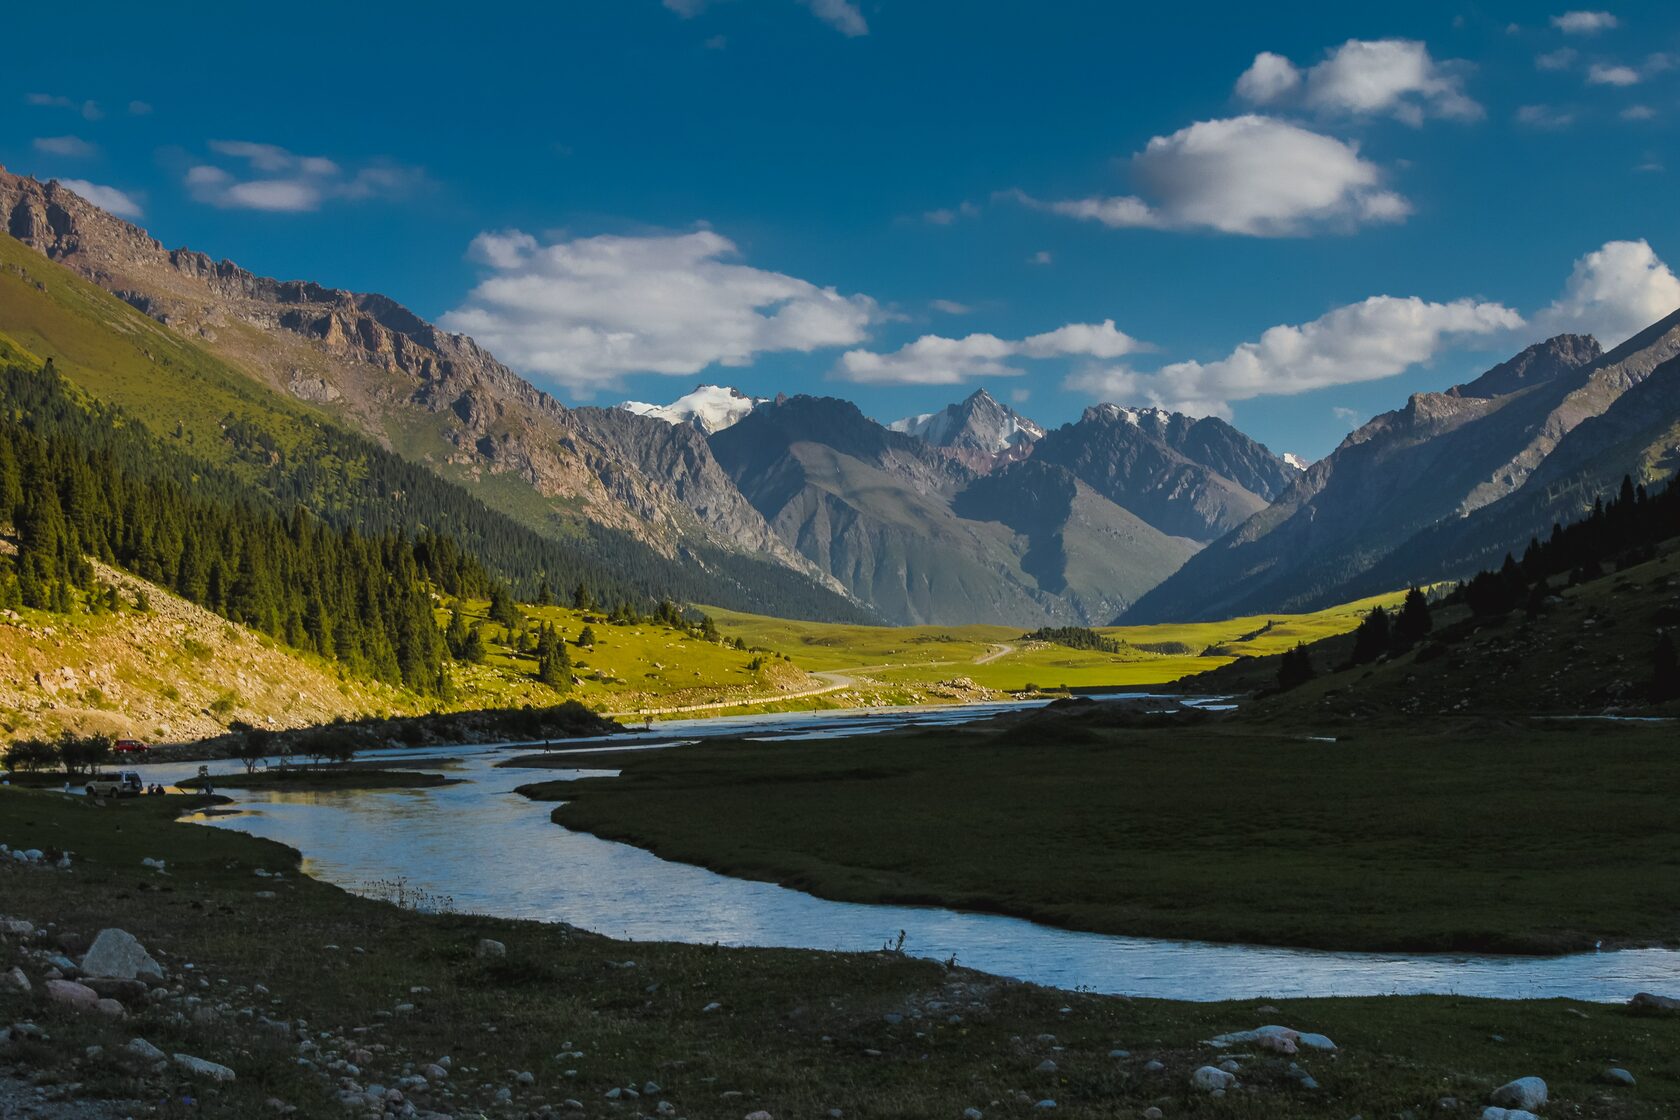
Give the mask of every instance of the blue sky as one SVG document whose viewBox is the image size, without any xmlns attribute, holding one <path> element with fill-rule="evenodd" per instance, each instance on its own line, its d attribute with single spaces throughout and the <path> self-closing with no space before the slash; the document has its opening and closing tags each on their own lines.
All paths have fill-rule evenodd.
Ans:
<svg viewBox="0 0 1680 1120">
<path fill-rule="evenodd" d="M 27 6 L 7 16 L 12 63 L 0 77 L 0 161 L 13 170 L 75 182 L 155 233 L 268 274 L 387 294 L 474 337 L 567 403 L 671 399 L 706 380 L 761 394 L 806 391 L 849 396 L 881 420 L 936 407 L 982 386 L 1043 422 L 1063 423 L 1100 398 L 1223 414 L 1274 448 L 1321 456 L 1364 417 L 1471 375 L 1529 341 L 1564 328 L 1620 337 L 1680 304 L 1674 174 L 1680 170 L 1680 16 L 1668 5 L 1411 4 L 1336 14 L 1319 5 L 1000 4 L 971 0 L 615 0 L 552 5 L 542 14 L 494 5 L 346 5 L 328 18 L 284 18 L 248 5 L 174 4 L 166 17 L 128 5 L 86 4 L 67 39 L 63 12 Z"/>
</svg>

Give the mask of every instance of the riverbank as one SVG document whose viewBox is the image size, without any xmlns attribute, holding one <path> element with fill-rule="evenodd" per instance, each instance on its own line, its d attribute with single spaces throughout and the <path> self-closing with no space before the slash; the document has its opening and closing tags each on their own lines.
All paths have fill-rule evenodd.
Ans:
<svg viewBox="0 0 1680 1120">
<path fill-rule="evenodd" d="M 33 1020 L 49 1037 L 7 1043 L 0 1064 L 37 1074 L 50 1096 L 104 1095 L 162 1102 L 169 1116 L 191 1095 L 194 1116 L 341 1115 L 344 1086 L 396 1088 L 420 1110 L 442 1114 L 624 1116 L 659 1111 L 694 1117 L 805 1116 L 957 1117 L 974 1107 L 990 1118 L 1044 1115 L 1036 1103 L 1054 1099 L 1057 1115 L 1083 1117 L 1206 1114 L 1346 1120 L 1349 1115 L 1433 1114 L 1448 1096 L 1472 1116 L 1495 1087 L 1521 1075 L 1546 1078 L 1555 1108 L 1586 1117 L 1657 1118 L 1680 1106 L 1680 1073 L 1672 1065 L 1680 1020 L 1591 1004 L 1403 998 L 1180 1004 L 1045 990 L 887 953 L 837 954 L 618 942 L 559 925 L 429 913 L 353 896 L 298 874 L 296 852 L 245 835 L 172 822 L 185 797 L 100 804 L 50 794 L 0 789 L 0 843 L 72 851 L 70 871 L 0 861 L 4 916 L 52 928 L 40 936 L 2 935 L 0 973 L 19 963 L 33 984 L 29 996 L 0 983 L 0 1023 Z M 68 1010 L 47 1000 L 40 952 L 78 950 L 108 925 L 134 933 L 163 966 L 180 994 L 131 1000 L 122 1020 Z M 1274 1022 L 1329 1036 L 1339 1049 L 1286 1055 L 1248 1045 L 1214 1049 L 1201 1040 Z M 234 1070 L 233 1082 L 207 1082 L 168 1062 L 160 1072 L 122 1050 L 133 1037 Z M 1191 1083 L 1197 1069 L 1234 1059 L 1239 1083 L 1219 1102 Z M 1636 1087 L 1612 1087 L 1599 1080 L 1612 1060 L 1636 1074 Z M 140 867 L 142 856 L 164 861 L 162 873 Z"/>
<path fill-rule="evenodd" d="M 211 789 L 246 790 L 367 790 L 433 788 L 453 784 L 454 780 L 442 774 L 399 769 L 378 765 L 351 767 L 294 767 L 245 773 L 211 774 L 207 782 Z M 193 778 L 177 783 L 182 790 L 203 789 L 206 779 Z"/>
<path fill-rule="evenodd" d="M 1347 950 L 1547 954 L 1613 946 L 1680 943 L 1680 879 L 1652 870 L 1671 866 L 1680 834 L 1670 809 L 1680 791 L 1666 728 L 1634 724 L 1539 726 L 1460 719 L 1420 732 L 1372 725 L 1327 741 L 1234 719 L 1119 715 L 1106 706 L 1066 704 L 985 724 L 811 743 L 718 742 L 594 759 L 621 776 L 528 785 L 527 796 L 566 802 L 553 812 L 556 823 L 736 877 L 764 879 L 840 901 L 939 906 L 1011 915 L 1066 928 L 1128 935 Z"/>
</svg>

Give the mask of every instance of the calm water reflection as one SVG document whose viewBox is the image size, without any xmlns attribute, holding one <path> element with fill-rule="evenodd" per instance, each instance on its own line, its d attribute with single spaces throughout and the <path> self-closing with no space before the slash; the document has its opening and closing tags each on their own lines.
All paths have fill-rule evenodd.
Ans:
<svg viewBox="0 0 1680 1120">
<path fill-rule="evenodd" d="M 456 909 L 499 916 L 562 921 L 622 939 L 847 950 L 876 949 L 907 931 L 907 951 L 1041 984 L 1133 995 L 1195 1000 L 1432 992 L 1510 998 L 1570 997 L 1611 1002 L 1645 989 L 1680 994 L 1680 954 L 1659 949 L 1542 958 L 1332 953 L 1117 937 L 1058 930 L 1015 919 L 934 909 L 834 903 L 770 884 L 731 879 L 696 867 L 664 861 L 636 848 L 561 829 L 549 821 L 550 805 L 532 803 L 512 792 L 517 785 L 542 778 L 610 774 L 603 770 L 543 772 L 495 768 L 494 764 L 529 748 L 464 747 L 391 754 L 461 760 L 443 767 L 463 783 L 434 789 L 299 794 L 237 793 L 241 814 L 202 821 L 284 842 L 302 851 L 309 874 L 356 890 L 401 876 L 411 887 L 452 898 Z M 749 733 L 763 739 L 807 739 L 975 717 L 972 710 L 844 716 L 820 713 L 662 724 L 659 738 L 640 737 L 649 746 L 688 737 Z M 148 767 L 159 780 L 186 777 L 197 766 Z"/>
</svg>

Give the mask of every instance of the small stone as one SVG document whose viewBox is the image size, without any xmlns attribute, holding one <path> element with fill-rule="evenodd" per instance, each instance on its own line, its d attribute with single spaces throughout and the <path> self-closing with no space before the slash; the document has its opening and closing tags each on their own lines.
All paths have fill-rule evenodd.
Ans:
<svg viewBox="0 0 1680 1120">
<path fill-rule="evenodd" d="M 1629 1007 L 1636 1010 L 1650 1012 L 1680 1012 L 1680 999 L 1641 991 L 1629 999 Z"/>
<path fill-rule="evenodd" d="M 979 1108 L 973 1107 L 967 1107 L 962 1114 L 962 1120 L 983 1120 L 984 1113 Z"/>
<path fill-rule="evenodd" d="M 74 981 L 61 979 L 51 979 L 46 982 L 46 994 L 51 1001 L 76 1010 L 90 1011 L 95 1009 L 101 998 L 93 989 Z"/>
<path fill-rule="evenodd" d="M 1042 1074 L 1055 1074 L 1058 1068 L 1056 1063 L 1052 1060 L 1046 1059 L 1037 1066 L 1035 1072 Z"/>
<path fill-rule="evenodd" d="M 176 1053 L 171 1057 L 175 1065 L 191 1075 L 202 1077 L 219 1082 L 230 1082 L 236 1079 L 235 1071 L 223 1065 L 182 1053 Z"/>
<path fill-rule="evenodd" d="M 1141 1115 L 1143 1120 L 1163 1120 L 1164 1114 L 1160 1107 L 1152 1106 L 1143 1111 Z"/>
<path fill-rule="evenodd" d="M 1207 1092 L 1223 1091 L 1233 1087 L 1238 1083 L 1236 1077 L 1228 1071 L 1212 1066 L 1202 1066 L 1192 1074 L 1191 1082 L 1193 1086 Z"/>
<path fill-rule="evenodd" d="M 746 1115 L 745 1120 L 773 1120 L 772 1114 L 764 1110 L 757 1110 Z"/>
<path fill-rule="evenodd" d="M 1037 1110 L 1053 1110 L 1057 1108 L 1057 1102 L 1053 1099 L 1047 1099 L 1038 1100 L 1033 1107 Z"/>
<path fill-rule="evenodd" d="M 1636 1080 L 1633 1074 L 1627 1070 L 1619 1067 L 1612 1067 L 1605 1070 L 1601 1076 L 1602 1080 L 1607 1083 L 1628 1086 L 1636 1085 Z"/>
<path fill-rule="evenodd" d="M 484 938 L 479 940 L 475 949 L 475 956 L 481 959 L 498 958 L 504 958 L 507 952 L 505 944 L 494 939 Z"/>
<path fill-rule="evenodd" d="M 1108 1057 L 1112 1059 L 1123 1059 L 1131 1056 L 1129 1051 L 1124 1049 L 1114 1049 L 1108 1052 Z"/>
<path fill-rule="evenodd" d="M 1151 1060 L 1145 1064 L 1143 1068 L 1145 1072 L 1154 1073 L 1158 1073 L 1165 1070 L 1165 1064 L 1158 1060 Z"/>
<path fill-rule="evenodd" d="M 661 1086 L 650 1080 L 644 1083 L 641 1091 L 644 1096 L 655 1096 L 662 1091 Z"/>
<path fill-rule="evenodd" d="M 535 1075 L 529 1071 L 522 1071 L 517 1074 L 515 1079 L 518 1084 L 522 1086 L 531 1086 L 535 1084 Z"/>
<path fill-rule="evenodd" d="M 5 973 L 0 975 L 0 987 L 26 996 L 32 992 L 32 986 L 26 974 L 19 967 L 14 967 Z"/>
<path fill-rule="evenodd" d="M 713 1001 L 709 1003 L 702 1008 L 702 1013 L 709 1013 L 717 1011 L 721 1009 L 723 1005 L 721 1003 Z"/>
<path fill-rule="evenodd" d="M 1481 1115 L 1481 1120 L 1540 1120 L 1537 1114 L 1526 1110 L 1516 1109 L 1508 1109 L 1495 1106 L 1487 1106 Z"/>
</svg>

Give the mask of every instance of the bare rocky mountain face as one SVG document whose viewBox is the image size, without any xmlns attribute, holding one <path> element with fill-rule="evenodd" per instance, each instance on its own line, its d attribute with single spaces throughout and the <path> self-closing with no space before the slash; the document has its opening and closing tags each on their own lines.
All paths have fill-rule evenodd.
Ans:
<svg viewBox="0 0 1680 1120">
<path fill-rule="evenodd" d="M 1033 445 L 1046 434 L 1040 425 L 998 401 L 982 387 L 964 400 L 934 412 L 900 419 L 887 425 L 888 429 L 913 436 L 976 471 L 983 473 L 1003 464 L 1022 460 L 1031 454 Z"/>
<path fill-rule="evenodd" d="M 1216 418 L 1199 419 L 1154 408 L 1135 409 L 1106 403 L 1086 409 L 1080 420 L 1048 433 L 1033 449 L 1033 459 L 1064 466 L 1088 486 L 1166 534 L 1205 543 L 1214 540 L 1262 509 L 1302 477 L 1299 471 L 1227 423 Z"/>
<path fill-rule="evenodd" d="M 1415 394 L 1402 409 L 1378 416 L 1348 436 L 1333 454 L 1313 465 L 1278 501 L 1199 554 L 1127 613 L 1128 622 L 1306 609 L 1405 584 L 1463 576 L 1548 528 L 1554 519 L 1578 513 L 1632 470 L 1651 482 L 1674 473 L 1673 431 L 1679 415 L 1664 396 L 1673 374 L 1654 375 L 1680 352 L 1679 312 L 1606 354 L 1590 336 L 1562 335 L 1532 346 L 1473 381 L 1441 393 Z"/>
<path fill-rule="evenodd" d="M 1177 567 L 1194 549 L 1194 543 L 1168 537 L 1102 496 L 1061 467 L 1027 460 L 983 473 L 911 436 L 878 425 L 845 400 L 799 396 L 768 403 L 711 439 L 714 454 L 783 539 L 895 623 L 1002 621 L 1031 628 L 1049 623 L 1101 623 Z"/>
<path fill-rule="evenodd" d="M 473 489 L 486 503 L 548 530 L 576 517 L 630 532 L 669 557 L 690 543 L 770 559 L 832 588 L 835 583 L 783 544 L 717 465 L 700 430 L 612 410 L 565 407 L 503 365 L 470 338 L 439 329 L 387 297 L 263 277 L 189 249 L 166 249 L 143 230 L 105 212 L 55 182 L 44 183 L 0 170 L 0 217 L 6 232 L 207 348 L 260 382 L 311 403 L 397 452 Z"/>
</svg>

